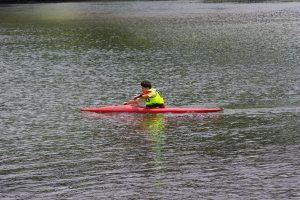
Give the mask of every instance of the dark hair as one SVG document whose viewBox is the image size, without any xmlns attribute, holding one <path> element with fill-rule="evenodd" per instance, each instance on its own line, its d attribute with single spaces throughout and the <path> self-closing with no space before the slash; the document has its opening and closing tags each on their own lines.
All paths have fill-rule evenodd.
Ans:
<svg viewBox="0 0 300 200">
<path fill-rule="evenodd" d="M 145 80 L 141 82 L 141 86 L 145 87 L 146 88 L 151 88 L 151 83 L 149 81 Z"/>
</svg>

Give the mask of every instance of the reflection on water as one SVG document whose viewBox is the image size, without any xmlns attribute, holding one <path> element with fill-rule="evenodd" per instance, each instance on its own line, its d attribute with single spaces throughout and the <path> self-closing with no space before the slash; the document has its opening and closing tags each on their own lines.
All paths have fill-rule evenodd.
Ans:
<svg viewBox="0 0 300 200">
<path fill-rule="evenodd" d="M 145 132 L 149 135 L 151 143 L 151 149 L 155 152 L 155 156 L 154 158 L 156 165 L 156 167 L 162 167 L 163 165 L 162 157 L 164 144 L 165 144 L 165 115 L 163 114 L 147 114 L 143 116 L 140 122 L 140 129 L 145 130 Z"/>
<path fill-rule="evenodd" d="M 122 128 L 124 137 L 131 137 L 132 139 L 132 134 L 137 134 L 133 137 L 138 137 L 138 143 L 144 146 L 146 145 L 147 153 L 147 157 L 153 160 L 155 164 L 154 168 L 159 169 L 165 167 L 164 159 L 165 155 L 165 148 L 170 148 L 170 144 L 166 144 L 167 137 L 173 137 L 168 133 L 172 132 L 173 127 L 177 127 L 179 131 L 180 130 L 184 130 L 184 127 L 200 126 L 207 127 L 212 126 L 209 124 L 215 124 L 222 123 L 222 116 L 218 114 L 144 114 L 110 113 L 98 113 L 82 112 L 83 119 L 91 120 L 100 124 L 99 129 L 104 129 L 108 128 L 111 129 Z M 113 132 L 111 137 L 115 137 Z M 186 134 L 183 131 L 182 135 Z M 127 144 L 131 146 L 133 144 Z"/>
</svg>

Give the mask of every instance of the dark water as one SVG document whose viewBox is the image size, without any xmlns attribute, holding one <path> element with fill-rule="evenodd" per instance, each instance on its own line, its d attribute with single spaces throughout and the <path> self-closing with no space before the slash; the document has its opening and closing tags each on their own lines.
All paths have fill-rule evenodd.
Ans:
<svg viewBox="0 0 300 200">
<path fill-rule="evenodd" d="M 0 199 L 300 199 L 300 193 L 300 87 L 300 3 L 238 4 L 205 4 L 193 2 L 106 2 L 100 3 L 33 4 L 0 6 L 0 74 L 1 85 L 0 106 L 1 110 L 0 133 Z M 147 78 L 163 93 L 167 106 L 195 107 L 225 107 L 224 112 L 212 114 L 162 114 L 157 115 L 143 114 L 101 114 L 81 113 L 78 108 L 118 104 L 122 103 L 140 92 L 139 82 Z"/>
</svg>

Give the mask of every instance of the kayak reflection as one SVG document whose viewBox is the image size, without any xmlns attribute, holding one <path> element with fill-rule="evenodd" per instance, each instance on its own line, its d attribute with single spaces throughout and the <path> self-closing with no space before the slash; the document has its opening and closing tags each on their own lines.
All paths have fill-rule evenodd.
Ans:
<svg viewBox="0 0 300 200">
<path fill-rule="evenodd" d="M 131 142 L 132 144 L 127 143 L 129 148 L 136 148 L 143 152 L 147 151 L 147 155 L 142 158 L 141 153 L 137 159 L 149 160 L 150 157 L 154 162 L 153 163 L 155 168 L 160 169 L 164 167 L 163 160 L 163 155 L 166 136 L 165 131 L 165 114 L 139 114 L 117 113 L 102 113 L 98 114 L 92 113 L 82 113 L 85 119 L 92 120 L 96 120 L 97 122 L 101 122 L 101 129 L 106 128 L 111 130 L 112 128 L 116 133 L 119 130 L 128 130 L 122 133 L 124 138 L 132 138 Z"/>
<path fill-rule="evenodd" d="M 126 157 L 134 157 L 134 164 L 141 163 L 141 166 L 153 167 L 159 170 L 160 173 L 164 173 L 164 170 L 169 162 L 169 158 L 165 156 L 170 146 L 174 145 L 171 138 L 175 134 L 177 129 L 188 129 L 197 127 L 197 130 L 205 130 L 209 127 L 218 125 L 222 120 L 222 115 L 208 114 L 184 114 L 176 115 L 167 113 L 145 114 L 123 113 L 92 113 L 88 112 L 86 113 L 82 113 L 85 119 L 96 121 L 95 125 L 99 127 L 97 134 L 110 133 L 105 135 L 105 137 L 114 138 L 109 141 L 117 142 L 117 146 L 121 145 L 126 148 L 123 150 L 129 152 Z"/>
</svg>

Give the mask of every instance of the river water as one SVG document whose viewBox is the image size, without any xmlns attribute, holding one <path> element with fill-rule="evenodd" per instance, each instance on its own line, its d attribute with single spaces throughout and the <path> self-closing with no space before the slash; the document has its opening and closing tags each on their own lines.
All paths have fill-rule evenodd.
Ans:
<svg viewBox="0 0 300 200">
<path fill-rule="evenodd" d="M 1 83 L 0 112 L 0 199 L 250 199 L 300 199 L 300 3 L 226 4 L 204 4 L 196 1 L 186 2 L 176 1 L 152 2 L 112 2 L 2 5 L 0 9 L 0 77 Z M 186 107 L 224 107 L 224 112 L 209 114 L 103 114 L 81 113 L 78 108 L 120 104 L 140 92 L 140 82 L 147 78 L 164 96 L 167 106 Z"/>
</svg>

